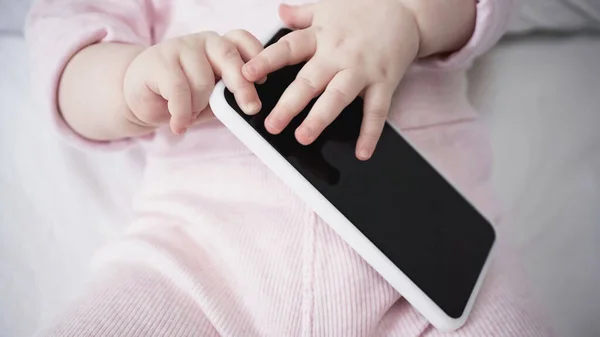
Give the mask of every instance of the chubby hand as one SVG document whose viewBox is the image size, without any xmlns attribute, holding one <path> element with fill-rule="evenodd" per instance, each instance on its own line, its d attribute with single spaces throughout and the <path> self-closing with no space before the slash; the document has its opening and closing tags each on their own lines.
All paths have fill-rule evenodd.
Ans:
<svg viewBox="0 0 600 337">
<path fill-rule="evenodd" d="M 283 67 L 307 61 L 295 80 L 286 90 L 275 107 L 265 121 L 265 126 L 270 133 L 277 134 L 317 96 L 321 95 L 306 118 L 295 132 L 298 142 L 307 145 L 312 143 L 341 112 L 348 105 L 359 95 L 364 96 L 364 114 L 356 150 L 356 157 L 362 160 L 371 158 L 386 121 L 393 94 L 407 68 L 417 56 L 419 48 L 419 28 L 413 13 L 398 0 L 324 0 L 317 3 L 298 6 L 281 5 L 280 10 L 281 19 L 291 28 L 296 29 L 257 55 L 242 68 L 243 74 L 248 81 L 254 82 Z"/>
<path fill-rule="evenodd" d="M 262 44 L 248 32 L 237 29 L 222 36 L 213 32 L 204 32 L 167 40 L 145 50 L 134 59 L 127 69 L 124 80 L 124 97 L 129 108 L 127 118 L 130 122 L 142 126 L 152 128 L 168 123 L 175 134 L 182 134 L 193 124 L 213 117 L 209 104 L 209 98 L 216 82 L 221 78 L 235 97 L 237 102 L 246 113 L 257 113 L 261 107 L 254 83 L 243 76 L 241 72 L 243 64 L 263 50 Z"/>
</svg>

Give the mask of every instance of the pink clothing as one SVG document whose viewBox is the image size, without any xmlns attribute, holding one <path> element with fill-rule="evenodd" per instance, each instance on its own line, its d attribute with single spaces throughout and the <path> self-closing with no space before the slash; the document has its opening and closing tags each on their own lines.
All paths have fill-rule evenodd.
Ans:
<svg viewBox="0 0 600 337">
<path fill-rule="evenodd" d="M 140 141 L 147 150 L 146 167 L 142 186 L 133 203 L 137 219 L 122 238 L 98 253 L 89 290 L 56 324 L 43 331 L 42 335 L 61 336 L 193 336 L 441 336 L 324 223 L 315 215 L 217 120 L 194 128 L 183 137 L 174 136 L 166 129 L 161 129 L 152 137 Z M 34 61 L 34 74 L 42 92 L 46 110 L 62 135 L 81 148 L 113 149 L 130 144 L 135 140 L 107 143 L 86 141 L 69 129 L 57 113 L 56 94 L 59 76 L 70 57 L 84 46 L 102 41 L 116 41 L 149 45 L 167 38 L 204 30 L 226 31 L 242 27 L 261 37 L 277 25 L 277 0 L 135 0 L 127 1 L 43 0 L 34 5 L 28 21 L 27 34 Z M 513 0 L 479 0 L 476 31 L 464 48 L 447 59 L 420 62 L 410 69 L 395 95 L 390 118 L 475 204 L 492 217 L 497 217 L 491 186 L 491 153 L 485 132 L 466 98 L 465 69 L 500 38 L 513 6 Z M 463 336 L 546 336 L 545 332 L 519 302 L 493 266 L 471 316 L 463 329 L 448 335 Z M 397 220 L 402 221 L 401 204 Z"/>
</svg>

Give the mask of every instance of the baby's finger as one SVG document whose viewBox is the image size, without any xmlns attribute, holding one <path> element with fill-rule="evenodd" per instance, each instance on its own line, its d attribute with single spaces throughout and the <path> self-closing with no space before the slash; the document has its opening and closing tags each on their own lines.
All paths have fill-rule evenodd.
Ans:
<svg viewBox="0 0 600 337">
<path fill-rule="evenodd" d="M 393 86 L 380 83 L 369 86 L 365 93 L 363 118 L 359 138 L 357 142 L 356 155 L 359 160 L 367 160 L 372 156 L 386 121 L 394 91 Z"/>
<path fill-rule="evenodd" d="M 213 70 L 205 54 L 200 52 L 197 50 L 190 49 L 188 50 L 184 50 L 180 55 L 180 64 L 186 76 L 191 89 L 192 105 L 192 112 L 196 114 L 205 109 L 208 105 L 209 99 L 215 84 L 215 80 Z"/>
<path fill-rule="evenodd" d="M 216 75 L 221 77 L 227 87 L 234 95 L 237 102 L 245 113 L 250 114 L 254 114 L 260 111 L 261 105 L 254 83 L 250 82 L 242 75 L 241 70 L 244 63 L 236 46 L 226 39 L 215 36 L 207 40 L 206 50 L 208 58 Z"/>
<path fill-rule="evenodd" d="M 306 118 L 296 131 L 296 138 L 301 144 L 306 145 L 311 143 L 337 118 L 344 108 L 348 106 L 359 94 L 365 87 L 365 81 L 353 71 L 345 69 L 338 73 L 329 84 L 321 96 L 317 101 Z"/>
<path fill-rule="evenodd" d="M 155 77 L 149 85 L 153 91 L 160 95 L 168 102 L 167 105 L 171 118 L 170 122 L 171 130 L 176 134 L 180 134 L 184 133 L 191 122 L 192 114 L 192 105 L 191 90 L 186 76 L 180 65 L 175 60 L 172 66 L 159 67 Z"/>
<path fill-rule="evenodd" d="M 312 24 L 314 12 L 315 7 L 319 4 L 313 3 L 308 3 L 310 4 L 296 5 L 281 4 L 279 8 L 279 12 L 280 16 L 286 25 L 291 28 L 298 29 L 303 29 L 308 27 Z"/>
<path fill-rule="evenodd" d="M 242 29 L 238 29 L 229 32 L 223 36 L 229 40 L 232 44 L 236 46 L 240 54 L 243 61 L 247 62 L 260 53 L 264 48 L 260 41 L 253 35 L 247 31 Z"/>
<path fill-rule="evenodd" d="M 233 43 L 237 48 L 240 53 L 241 57 L 244 62 L 248 62 L 262 51 L 264 50 L 262 43 L 253 35 L 247 31 L 242 29 L 238 29 L 229 32 L 223 36 Z M 266 76 L 257 81 L 259 83 L 264 83 L 266 80 Z"/>
<path fill-rule="evenodd" d="M 336 70 L 315 58 L 305 65 L 298 74 L 296 78 L 283 93 L 278 102 L 265 121 L 265 126 L 268 131 L 273 134 L 279 134 L 290 122 L 297 115 L 309 104 L 312 99 L 320 94 L 331 80 L 335 74 Z"/>
<path fill-rule="evenodd" d="M 312 29 L 306 29 L 289 33 L 274 44 L 268 47 L 243 66 L 242 71 L 247 80 L 254 82 L 283 67 L 289 65 L 293 65 L 310 59 L 316 53 L 316 37 Z"/>
</svg>

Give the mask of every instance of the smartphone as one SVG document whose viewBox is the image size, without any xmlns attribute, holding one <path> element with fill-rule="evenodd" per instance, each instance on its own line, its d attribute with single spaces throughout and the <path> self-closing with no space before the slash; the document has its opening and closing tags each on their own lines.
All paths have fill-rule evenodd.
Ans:
<svg viewBox="0 0 600 337">
<path fill-rule="evenodd" d="M 257 115 L 247 116 L 238 106 L 233 95 L 221 82 L 217 84 L 209 102 L 217 118 L 279 177 L 287 184 L 350 246 L 437 329 L 444 331 L 456 330 L 464 324 L 472 307 L 488 267 L 496 236 L 491 223 L 390 124 L 386 124 L 373 156 L 368 161 L 359 161 L 354 154 L 363 114 L 363 100 L 358 98 L 309 146 L 300 145 L 295 138 L 294 131 L 306 117 L 316 98 L 278 135 L 272 135 L 264 127 L 265 119 L 303 66 L 300 64 L 286 67 L 269 75 L 266 83 L 256 86 L 263 108 Z M 266 47 L 291 31 L 283 27 L 267 38 Z"/>
</svg>

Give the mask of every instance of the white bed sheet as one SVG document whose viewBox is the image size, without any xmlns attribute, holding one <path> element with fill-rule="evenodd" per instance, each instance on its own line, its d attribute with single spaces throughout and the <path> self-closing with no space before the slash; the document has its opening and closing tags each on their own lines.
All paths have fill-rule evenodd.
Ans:
<svg viewBox="0 0 600 337">
<path fill-rule="evenodd" d="M 490 121 L 496 158 L 495 181 L 508 212 L 503 227 L 523 259 L 537 299 L 543 305 L 559 336 L 600 336 L 600 270 L 597 258 L 600 254 L 600 134 L 597 130 L 600 123 L 600 38 L 539 38 L 503 42 L 471 72 L 472 83 L 469 95 Z M 130 217 L 129 202 L 132 192 L 139 181 L 140 167 L 131 167 L 132 157 L 141 155 L 136 149 L 124 153 L 84 155 L 61 145 L 49 129 L 47 121 L 40 118 L 31 95 L 24 42 L 19 37 L 0 37 L 0 336 L 28 336 L 41 324 L 48 321 L 80 289 L 87 264 L 95 249 L 119 233 Z"/>
</svg>

